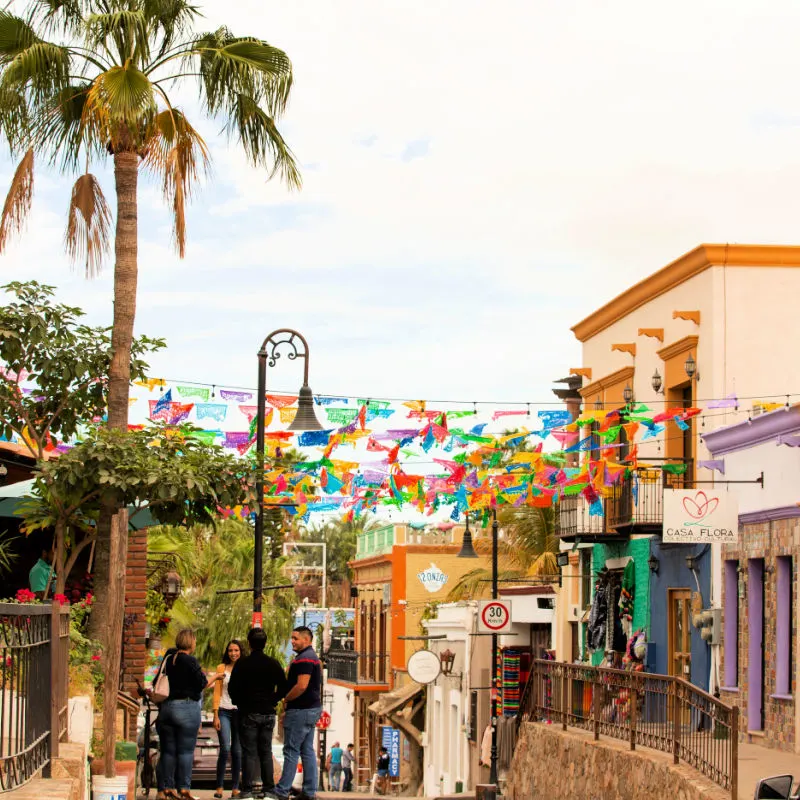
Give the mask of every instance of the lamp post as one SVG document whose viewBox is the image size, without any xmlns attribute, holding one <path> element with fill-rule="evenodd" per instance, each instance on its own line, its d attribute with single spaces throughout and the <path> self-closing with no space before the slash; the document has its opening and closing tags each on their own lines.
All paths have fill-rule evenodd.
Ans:
<svg viewBox="0 0 800 800">
<path fill-rule="evenodd" d="M 301 358 L 304 362 L 304 374 L 303 383 L 299 393 L 298 410 L 288 430 L 295 431 L 322 430 L 313 408 L 313 394 L 308 384 L 309 362 L 309 350 L 307 340 L 299 333 L 291 329 L 277 329 L 267 336 L 258 352 L 258 375 L 256 453 L 256 479 L 255 484 L 257 511 L 255 520 L 253 606 L 252 627 L 261 627 L 262 619 L 261 611 L 262 605 L 263 561 L 265 434 L 266 422 L 266 366 L 274 367 L 281 354 L 277 351 L 284 345 L 289 351 L 287 357 L 291 361 Z"/>
<path fill-rule="evenodd" d="M 500 679 L 498 664 L 499 649 L 498 634 L 492 632 L 492 677 L 491 700 L 491 743 L 490 776 L 489 780 L 492 787 L 489 794 L 485 795 L 486 800 L 496 800 L 498 788 L 498 759 L 497 736 L 498 712 L 498 695 Z M 492 600 L 498 600 L 498 524 L 496 507 L 492 507 Z M 466 521 L 466 528 L 461 550 L 457 557 L 466 558 L 477 558 L 478 556 L 474 549 L 469 528 L 469 512 L 467 512 Z"/>
</svg>

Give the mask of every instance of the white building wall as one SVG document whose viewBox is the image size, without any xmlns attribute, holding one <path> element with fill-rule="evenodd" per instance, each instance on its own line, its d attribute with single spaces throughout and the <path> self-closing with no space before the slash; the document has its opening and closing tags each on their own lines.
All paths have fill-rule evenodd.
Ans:
<svg viewBox="0 0 800 800">
<path fill-rule="evenodd" d="M 332 693 L 332 703 L 328 709 L 331 716 L 331 723 L 327 737 L 328 747 L 332 746 L 334 742 L 339 741 L 344 749 L 348 743 L 358 744 L 354 739 L 354 715 L 355 701 L 354 694 L 349 688 L 326 682 L 324 691 Z"/>
</svg>

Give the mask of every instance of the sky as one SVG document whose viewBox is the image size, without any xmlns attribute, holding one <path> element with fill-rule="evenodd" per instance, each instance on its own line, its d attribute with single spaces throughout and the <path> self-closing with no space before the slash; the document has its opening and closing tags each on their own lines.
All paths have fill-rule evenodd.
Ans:
<svg viewBox="0 0 800 800">
<path fill-rule="evenodd" d="M 552 382 L 580 364 L 580 348 L 569 328 L 630 285 L 702 242 L 792 243 L 800 242 L 800 52 L 796 45 L 800 6 L 793 0 L 678 0 L 669 4 L 586 0 L 470 0 L 338 1 L 204 0 L 205 29 L 225 23 L 237 34 L 256 35 L 287 51 L 294 63 L 295 81 L 290 107 L 279 125 L 301 164 L 305 187 L 294 193 L 249 166 L 240 152 L 218 135 L 219 123 L 200 120 L 193 86 L 178 96 L 211 146 L 215 173 L 193 200 L 188 219 L 188 249 L 181 262 L 170 247 L 171 222 L 156 185 L 142 183 L 137 333 L 165 337 L 169 348 L 152 359 L 153 376 L 233 387 L 256 385 L 256 350 L 274 328 L 295 327 L 310 341 L 310 384 L 316 393 L 395 398 L 553 402 Z M 112 265 L 92 282 L 70 267 L 62 248 L 71 179 L 39 168 L 32 216 L 24 234 L 0 258 L 3 280 L 35 279 L 58 286 L 59 299 L 84 307 L 92 324 L 109 324 L 112 311 Z M 300 373 L 284 361 L 267 375 L 270 389 L 296 391 Z M 8 186 L 14 166 L 5 153 L 0 158 L 0 192 Z M 108 164 L 95 168 L 109 197 L 114 195 Z"/>
</svg>

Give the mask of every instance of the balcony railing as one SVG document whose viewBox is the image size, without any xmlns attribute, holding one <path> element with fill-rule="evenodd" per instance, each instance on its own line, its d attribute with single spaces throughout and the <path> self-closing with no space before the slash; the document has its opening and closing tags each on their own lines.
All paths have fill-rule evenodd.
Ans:
<svg viewBox="0 0 800 800">
<path fill-rule="evenodd" d="M 691 488 L 693 479 L 693 465 L 691 460 L 667 459 L 648 459 L 648 461 L 659 462 L 658 466 L 637 467 L 630 475 L 621 479 L 610 487 L 603 501 L 603 515 L 593 515 L 589 514 L 589 504 L 582 496 L 564 497 L 559 501 L 558 512 L 559 536 L 565 538 L 601 536 L 627 533 L 633 528 L 653 528 L 661 526 L 663 519 L 663 490 Z M 661 461 L 669 469 L 671 465 L 685 465 L 685 472 L 679 475 L 663 470 Z"/>
<path fill-rule="evenodd" d="M 663 490 L 691 488 L 693 479 L 692 461 L 665 460 L 664 467 L 685 465 L 685 472 L 681 474 L 673 474 L 662 469 L 662 465 L 649 467 L 639 467 L 611 487 L 610 495 L 605 502 L 605 509 L 608 527 L 616 530 L 627 527 L 660 527 L 663 522 Z"/>
<path fill-rule="evenodd" d="M 329 679 L 335 679 L 354 684 L 386 684 L 388 680 L 388 654 L 376 653 L 363 653 L 341 650 L 330 650 L 326 656 L 325 660 Z"/>
<path fill-rule="evenodd" d="M 0 678 L 2 682 L 0 698 L 0 792 L 11 790 L 27 782 L 42 770 L 48 770 L 53 757 L 58 756 L 58 744 L 67 734 L 69 628 L 69 606 L 0 603 Z"/>
<path fill-rule="evenodd" d="M 738 708 L 729 706 L 686 681 L 677 677 L 609 669 L 536 659 L 521 701 L 519 720 L 560 723 L 565 731 L 569 726 L 593 732 L 595 741 L 603 735 L 629 742 L 631 751 L 640 745 L 672 754 L 674 764 L 685 763 L 730 793 L 733 800 L 738 797 Z"/>
</svg>

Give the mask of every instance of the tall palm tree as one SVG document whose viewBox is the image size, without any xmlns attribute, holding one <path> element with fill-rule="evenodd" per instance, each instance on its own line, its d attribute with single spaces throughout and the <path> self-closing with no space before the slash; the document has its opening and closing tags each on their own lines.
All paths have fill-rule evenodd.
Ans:
<svg viewBox="0 0 800 800">
<path fill-rule="evenodd" d="M 544 582 L 554 579 L 558 572 L 556 557 L 559 551 L 559 539 L 556 533 L 554 509 L 529 506 L 505 507 L 498 514 L 498 522 L 505 536 L 498 543 L 498 573 L 501 581 L 512 581 L 538 577 Z M 452 601 L 485 597 L 491 590 L 491 569 L 479 567 L 462 576 L 447 597 Z M 492 543 L 488 535 L 475 538 L 475 549 L 479 554 L 491 555 Z"/>
<path fill-rule="evenodd" d="M 40 156 L 66 173 L 80 173 L 71 193 L 65 246 L 71 257 L 84 259 L 88 276 L 97 271 L 110 241 L 112 215 L 96 177 L 88 170 L 93 161 L 113 158 L 117 211 L 114 239 L 115 253 L 113 329 L 108 394 L 108 424 L 125 430 L 128 417 L 130 351 L 135 317 L 138 268 L 138 179 L 140 166 L 158 178 L 173 215 L 173 235 L 180 257 L 185 253 L 186 232 L 185 203 L 209 165 L 209 151 L 203 139 L 171 97 L 174 90 L 191 78 L 197 86 L 205 115 L 220 120 L 227 135 L 237 140 L 251 163 L 283 178 L 290 187 L 299 187 L 300 177 L 294 158 L 275 124 L 287 105 L 292 82 L 291 62 L 284 52 L 253 36 L 235 36 L 225 27 L 204 34 L 193 30 L 200 10 L 188 0 L 14 0 L 0 11 L 0 126 L 12 152 L 22 154 L 0 217 L 0 252 L 12 232 L 20 229 L 32 204 L 35 157 Z M 11 12 L 15 6 L 23 7 L 19 15 Z"/>
<path fill-rule="evenodd" d="M 291 61 L 283 51 L 254 36 L 237 37 L 225 27 L 204 33 L 194 30 L 200 11 L 188 0 L 10 0 L 0 11 L 0 128 L 13 153 L 22 155 L 0 216 L 0 253 L 12 233 L 20 230 L 32 205 L 35 158 L 40 157 L 66 174 L 79 174 L 71 193 L 65 242 L 68 255 L 84 261 L 87 275 L 95 275 L 110 244 L 112 214 L 98 181 L 90 171 L 91 164 L 109 157 L 113 159 L 117 208 L 114 235 L 114 295 L 112 341 L 113 354 L 108 375 L 108 426 L 126 430 L 128 418 L 131 345 L 135 318 L 138 271 L 138 181 L 140 167 L 158 179 L 173 216 L 173 237 L 180 257 L 185 254 L 187 200 L 210 164 L 206 142 L 173 100 L 173 90 L 190 79 L 197 85 L 204 115 L 220 120 L 227 135 L 238 141 L 252 165 L 266 168 L 295 188 L 301 183 L 297 165 L 276 124 L 287 104 L 292 83 Z M 127 546 L 123 533 L 112 535 L 112 517 L 117 507 L 109 500 L 98 522 L 96 565 L 98 595 L 91 626 L 104 643 L 106 737 L 112 728 L 118 681 L 118 640 L 121 634 L 124 599 L 115 576 L 123 575 Z M 106 775 L 114 775 L 113 746 L 105 748 Z"/>
</svg>

